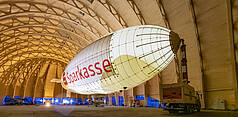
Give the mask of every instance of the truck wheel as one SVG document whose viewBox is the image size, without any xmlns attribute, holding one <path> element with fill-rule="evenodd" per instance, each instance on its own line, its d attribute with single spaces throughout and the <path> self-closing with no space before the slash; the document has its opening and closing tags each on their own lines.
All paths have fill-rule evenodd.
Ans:
<svg viewBox="0 0 238 117">
<path fill-rule="evenodd" d="M 200 107 L 198 107 L 197 110 L 197 112 L 200 112 Z"/>
<path fill-rule="evenodd" d="M 189 105 L 185 105 L 184 110 L 185 113 L 192 113 L 192 111 L 193 111 L 191 106 Z"/>
<path fill-rule="evenodd" d="M 178 111 L 176 110 L 169 110 L 169 113 L 172 113 L 170 114 L 174 113 L 178 113 Z"/>
<path fill-rule="evenodd" d="M 189 107 L 190 111 L 189 113 L 193 113 L 195 109 L 194 110 L 194 106 L 190 105 Z"/>
<path fill-rule="evenodd" d="M 191 112 L 192 113 L 194 113 L 196 108 L 193 106 L 192 105 Z"/>
<path fill-rule="evenodd" d="M 188 113 L 192 113 L 192 107 L 190 106 L 188 106 Z"/>
<path fill-rule="evenodd" d="M 189 106 L 187 105 L 185 105 L 184 109 L 184 113 L 189 113 Z"/>
<path fill-rule="evenodd" d="M 196 109 L 196 107 L 197 106 L 193 105 L 191 107 L 191 113 L 194 113 Z"/>
</svg>

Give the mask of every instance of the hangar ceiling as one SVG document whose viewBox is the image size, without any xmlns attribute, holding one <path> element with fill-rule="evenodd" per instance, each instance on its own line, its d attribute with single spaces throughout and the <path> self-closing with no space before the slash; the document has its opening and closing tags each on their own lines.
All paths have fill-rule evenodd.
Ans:
<svg viewBox="0 0 238 117">
<path fill-rule="evenodd" d="M 201 0 L 197 1 L 193 0 L 99 0 L 0 0 L 0 85 L 1 96 L 7 95 L 36 96 L 45 96 L 50 95 L 51 91 L 41 94 L 36 94 L 40 86 L 44 88 L 49 87 L 49 79 L 60 78 L 62 72 L 70 60 L 81 50 L 92 42 L 109 33 L 130 26 L 148 24 L 164 26 L 173 30 L 178 33 L 180 37 L 184 38 L 188 48 L 188 60 L 189 76 L 191 83 L 198 91 L 204 95 L 203 99 L 207 106 L 213 101 L 215 95 L 221 95 L 220 92 L 233 96 L 228 103 L 229 108 L 238 108 L 234 105 L 238 105 L 237 76 L 236 61 L 238 61 L 236 46 L 237 44 L 237 12 L 238 2 L 234 0 Z M 175 63 L 174 61 L 166 70 L 161 73 L 161 83 L 167 83 L 176 82 Z M 214 53 L 217 51 L 210 51 L 216 48 L 222 53 Z M 232 97 L 224 96 L 219 98 L 229 99 Z M 28 92 L 34 92 L 32 95 Z M 218 78 L 217 82 L 213 81 Z M 223 73 L 224 69 L 227 73 Z M 223 79 L 226 75 L 227 79 Z M 219 75 L 215 74 L 218 71 Z"/>
<path fill-rule="evenodd" d="M 71 59 L 82 49 L 97 39 L 112 32 L 129 26 L 145 24 L 145 21 L 139 9 L 133 0 L 125 0 L 121 2 L 116 1 L 96 0 L 0 0 L 0 70 L 0 81 L 2 85 L 1 91 L 2 95 L 7 95 L 14 96 L 19 95 L 24 97 L 31 95 L 32 97 L 41 96 L 47 96 L 47 92 L 38 91 L 40 88 L 36 86 L 43 85 L 44 89 L 53 83 L 47 83 L 51 79 L 60 78 L 63 70 Z M 30 91 L 44 93 L 42 94 L 29 94 Z M 28 85 L 34 85 L 33 89 L 29 90 Z M 49 75 L 48 72 L 54 70 L 53 75 Z M 162 21 L 160 17 L 157 22 Z M 52 91 L 48 91 L 48 93 L 52 93 Z M 156 14 L 159 14 L 158 9 Z"/>
</svg>

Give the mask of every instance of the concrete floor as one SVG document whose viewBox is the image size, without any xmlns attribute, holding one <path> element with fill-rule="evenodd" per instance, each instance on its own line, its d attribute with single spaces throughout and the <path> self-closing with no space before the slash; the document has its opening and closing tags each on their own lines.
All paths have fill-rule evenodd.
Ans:
<svg viewBox="0 0 238 117">
<path fill-rule="evenodd" d="M 48 107 L 44 106 L 38 106 L 32 105 L 30 106 L 0 106 L 0 117 L 62 117 L 66 116 L 73 117 L 238 117 L 238 111 L 210 111 L 212 110 L 206 111 L 201 111 L 200 113 L 184 114 L 169 114 L 168 112 L 158 108 L 138 108 L 118 107 L 104 107 L 106 108 L 99 107 L 77 106 L 52 106 Z"/>
</svg>

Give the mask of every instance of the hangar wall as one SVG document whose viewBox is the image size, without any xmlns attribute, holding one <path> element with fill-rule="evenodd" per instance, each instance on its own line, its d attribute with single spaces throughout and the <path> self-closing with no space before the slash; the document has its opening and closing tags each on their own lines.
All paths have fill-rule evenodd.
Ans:
<svg viewBox="0 0 238 117">
<path fill-rule="evenodd" d="M 233 72 L 234 68 L 234 54 L 232 51 L 234 44 L 230 43 L 233 38 L 230 33 L 232 24 L 230 18 L 230 2 L 225 0 L 213 0 L 207 1 L 203 0 L 199 1 L 192 1 L 186 0 L 181 2 L 171 1 L 163 1 L 170 24 L 172 30 L 179 33 L 181 37 L 185 39 L 185 43 L 187 44 L 188 48 L 188 72 L 191 83 L 197 90 L 203 93 L 204 101 L 206 108 L 210 109 L 215 108 L 214 106 L 217 100 L 222 99 L 226 100 L 226 105 L 228 109 L 237 109 L 237 98 L 236 94 L 237 86 L 236 88 L 237 82 L 235 72 Z M 181 5 L 186 6 L 181 8 Z"/>
</svg>

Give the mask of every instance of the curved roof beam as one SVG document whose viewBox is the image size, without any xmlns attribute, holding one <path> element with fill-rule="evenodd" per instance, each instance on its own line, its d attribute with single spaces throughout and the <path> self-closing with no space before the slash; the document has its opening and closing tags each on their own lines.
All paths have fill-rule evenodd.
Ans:
<svg viewBox="0 0 238 117">
<path fill-rule="evenodd" d="M 57 62 L 55 63 L 60 63 L 62 67 L 64 65 L 62 64 L 66 65 L 66 63 L 62 63 L 61 61 L 49 58 L 29 58 L 31 59 L 27 58 L 29 59 L 25 59 L 21 61 L 16 62 L 15 64 L 11 65 L 11 67 L 7 69 L 5 73 L 7 74 L 5 74 L 0 76 L 0 79 L 4 78 L 4 77 L 8 79 L 4 79 L 0 81 L 4 81 L 4 83 L 9 85 L 9 83 L 12 83 L 15 79 L 11 77 L 11 73 L 13 77 L 14 76 L 19 76 L 25 72 L 28 72 L 26 71 L 25 71 L 25 67 L 27 64 L 28 63 L 30 62 L 30 64 L 27 65 L 31 65 L 33 66 L 29 68 L 31 68 L 31 69 L 35 66 L 35 68 L 36 68 L 42 65 L 43 63 L 44 65 L 44 62 L 48 61 Z M 24 80 L 31 78 L 29 77 L 31 76 L 26 76 Z M 22 67 L 22 70 L 19 71 L 18 69 L 20 68 L 21 69 Z M 18 71 L 19 72 L 14 72 L 14 71 Z M 31 71 L 34 72 L 34 70 Z M 34 64 L 38 64 L 36 65 Z M 28 73 L 29 75 L 29 72 Z"/>
<path fill-rule="evenodd" d="M 18 66 L 14 66 L 17 68 L 17 71 L 20 71 L 18 72 L 17 72 L 11 76 L 13 76 L 14 77 L 9 76 L 11 75 L 10 73 L 7 79 L 8 80 L 5 80 L 4 84 L 10 84 L 8 85 L 12 84 L 16 84 L 18 80 L 14 80 L 14 79 L 18 79 L 21 75 L 21 73 L 22 75 L 27 67 L 25 67 L 25 64 L 21 64 Z M 16 70 L 15 68 L 14 70 L 13 68 L 13 71 L 9 71 L 11 72 L 15 72 Z M 13 85 L 12 85 L 12 86 L 16 87 Z M 20 69 L 22 70 L 19 70 Z M 15 88 L 14 89 L 15 91 Z"/>
<path fill-rule="evenodd" d="M 145 20 L 140 11 L 138 7 L 135 3 L 134 0 L 127 0 L 127 1 L 133 10 L 141 24 L 141 25 L 145 25 L 146 24 Z"/>
<path fill-rule="evenodd" d="M 38 44 L 38 42 L 42 43 L 42 41 L 52 44 L 55 44 L 55 46 L 60 47 L 66 46 L 66 44 L 64 43 L 60 43 L 62 42 L 55 41 L 51 39 L 49 39 L 43 38 L 45 39 L 39 38 L 27 38 L 29 39 L 26 39 L 22 40 L 24 39 L 19 39 L 16 41 L 14 42 L 16 43 L 10 43 L 5 46 L 4 45 L 1 49 L 0 47 L 0 54 L 4 54 L 5 53 L 4 51 L 8 50 L 13 47 L 19 45 L 24 45 L 24 43 L 32 43 L 33 45 L 33 42 L 37 42 Z M 68 49 L 77 53 L 79 50 L 80 49 L 74 48 L 72 47 L 67 45 L 67 48 L 70 48 Z M 35 33 L 35 35 L 40 35 L 37 33 Z M 27 35 L 33 35 L 31 34 L 24 34 Z M 40 42 L 39 39 L 42 39 Z M 54 38 L 54 39 L 58 40 L 55 38 Z M 58 35 L 53 35 L 56 36 Z"/>
<path fill-rule="evenodd" d="M 33 25 L 40 25 L 44 26 L 48 25 L 51 26 L 60 27 L 57 29 L 61 28 L 61 30 L 66 30 L 66 31 L 71 33 L 71 34 L 75 35 L 83 40 L 84 40 L 88 43 L 92 43 L 88 41 L 90 40 L 87 40 L 82 37 L 77 33 L 76 32 L 74 29 L 74 27 L 67 27 L 62 21 L 58 21 L 54 19 L 58 24 L 53 23 L 52 18 L 46 18 L 43 16 L 36 16 L 39 18 L 44 19 L 44 21 L 40 22 L 41 21 L 36 21 L 38 20 L 33 18 L 37 18 L 35 17 L 28 17 L 20 16 L 22 17 L 17 16 L 16 18 L 15 16 L 13 21 L 15 21 L 15 20 L 19 22 L 17 25 L 11 26 L 14 24 L 5 23 L 1 25 L 9 28 L 3 28 L 5 29 L 0 32 L 0 33 L 3 32 L 7 31 L 11 29 L 18 28 L 20 27 L 28 24 L 29 26 L 31 25 L 35 26 Z M 26 20 L 29 20 L 27 21 L 20 21 L 21 17 L 24 18 L 30 18 Z M 13 18 L 11 17 L 10 17 L 8 18 Z"/>
<path fill-rule="evenodd" d="M 76 45 L 75 47 L 73 43 L 69 43 L 68 41 L 63 42 L 59 42 L 60 40 L 56 38 L 53 38 L 49 39 L 45 37 L 42 37 L 42 35 L 43 34 L 35 33 L 35 35 L 40 35 L 41 37 L 39 38 L 35 38 L 21 39 L 17 39 L 10 42 L 8 43 L 10 44 L 5 44 L 1 50 L 4 50 L 2 51 L 1 52 L 1 56 L 7 56 L 7 53 L 9 53 L 9 50 L 19 49 L 18 45 L 19 46 L 23 49 L 30 49 L 31 47 L 31 45 L 38 47 L 38 45 L 40 44 L 47 45 L 45 46 L 51 45 L 48 47 L 52 47 L 51 46 L 53 47 L 48 49 L 56 48 L 60 51 L 58 52 L 63 52 L 70 51 L 66 53 L 70 53 L 74 55 L 71 56 L 73 56 L 78 53 L 79 49 L 80 50 Z M 26 34 L 25 35 L 31 36 L 34 34 Z M 23 43 L 27 43 L 25 45 L 25 47 Z M 52 41 L 54 40 L 59 40 L 57 41 Z M 48 50 L 46 51 L 51 51 L 49 50 Z M 37 45 L 34 44 L 39 44 Z M 8 50 L 5 50 L 6 49 Z"/>
<path fill-rule="evenodd" d="M 65 43 L 69 42 L 74 46 L 72 47 L 81 49 L 85 47 L 87 45 L 83 45 L 76 43 L 78 42 L 73 41 L 70 36 L 66 35 L 66 37 L 59 32 L 58 30 L 53 30 L 56 32 L 52 32 L 48 31 L 44 26 L 43 29 L 40 31 L 34 30 L 34 28 L 28 27 L 29 29 L 25 31 L 21 31 L 21 29 L 19 32 L 19 29 L 16 29 L 6 34 L 1 34 L 0 38 L 4 38 L 1 41 L 0 45 L 4 44 L 4 45 L 13 42 L 11 41 L 15 41 L 17 39 L 23 39 L 25 35 L 26 36 L 32 36 L 34 38 L 38 38 L 35 36 L 40 36 L 46 38 L 52 37 L 53 38 L 59 39 L 63 40 L 60 42 L 65 44 Z"/>
<path fill-rule="evenodd" d="M 164 20 L 164 22 L 167 28 L 171 29 L 168 19 L 168 18 L 165 11 L 164 6 L 161 0 L 156 0 L 156 1 L 161 12 L 161 14 Z"/>
<path fill-rule="evenodd" d="M 107 1 L 109 5 L 113 6 L 113 8 L 117 11 L 118 15 L 119 13 L 120 15 L 127 24 L 127 26 L 130 26 L 141 25 L 141 24 L 140 20 L 138 16 L 140 15 L 135 13 L 139 13 L 141 12 L 137 11 L 134 10 L 138 10 L 135 4 L 133 3 L 135 2 L 129 2 L 126 0 L 120 0 L 120 2 L 119 2 L 116 0 L 107 0 L 106 3 Z"/>
<path fill-rule="evenodd" d="M 39 63 L 37 65 L 33 65 L 32 71 L 29 73 L 28 72 L 28 77 L 23 80 L 25 80 L 23 86 L 24 88 L 23 93 L 23 97 L 27 97 L 26 92 L 29 87 L 29 80 L 33 78 L 33 77 L 37 77 L 37 75 L 41 67 L 41 64 L 44 64 L 42 63 L 40 61 L 36 63 Z"/>
<path fill-rule="evenodd" d="M 2 61 L 0 67 L 1 65 L 1 70 L 2 68 L 5 72 L 5 69 L 7 69 L 9 65 L 8 66 L 4 65 L 6 63 L 11 60 L 11 64 L 15 63 L 14 62 L 28 58 L 33 58 L 31 57 L 35 58 L 36 56 L 39 57 L 45 57 L 49 58 L 62 59 L 61 61 L 65 63 L 67 63 L 72 59 L 70 58 L 69 58 L 60 54 L 54 52 L 50 52 L 43 50 L 33 50 L 31 51 L 25 51 L 21 52 L 18 54 L 13 54 L 9 57 Z M 28 57 L 25 57 L 26 56 Z M 16 59 L 13 59 L 14 58 Z"/>
<path fill-rule="evenodd" d="M 5 70 L 9 72 L 4 72 L 7 74 L 2 74 L 0 77 L 2 83 L 11 84 L 13 82 L 14 78 L 18 78 L 22 73 L 23 72 L 25 71 L 26 67 L 23 67 L 27 64 L 24 62 L 21 63 L 12 65 L 9 69 Z M 17 71 L 19 72 L 14 72 Z M 13 76 L 15 77 L 10 77 Z M 22 70 L 19 70 L 20 69 Z"/>
<path fill-rule="evenodd" d="M 36 58 L 41 59 L 50 59 L 56 61 L 62 61 L 60 62 L 66 64 L 70 61 L 68 60 L 63 60 L 66 58 L 61 57 L 63 58 L 56 58 L 53 56 L 49 56 L 49 54 L 54 55 L 60 56 L 58 55 L 60 54 L 56 54 L 51 52 L 52 53 L 48 52 L 44 52 L 46 55 L 45 56 L 41 55 L 37 55 L 26 58 L 14 60 L 11 61 L 11 65 L 5 66 L 1 66 L 0 70 L 1 69 L 4 71 L 0 72 L 0 82 L 4 77 L 7 78 L 9 77 L 5 77 L 10 73 L 6 70 L 9 68 L 13 66 L 14 66 L 14 64 L 20 61 L 28 59 L 32 59 Z M 22 55 L 28 55 L 36 51 L 29 51 L 31 52 L 27 52 L 19 53 Z M 7 60 L 4 61 L 8 61 L 12 59 L 10 58 L 7 59 Z M 16 58 L 18 56 L 16 55 L 12 56 Z M 38 51 L 39 54 L 39 52 L 43 53 L 43 51 Z"/>
<path fill-rule="evenodd" d="M 66 47 L 69 51 L 70 49 L 70 52 L 77 53 L 79 49 L 78 50 L 75 46 L 74 48 L 76 49 L 73 50 L 69 48 L 73 48 L 68 46 L 73 46 L 73 45 L 72 43 L 64 42 L 60 45 L 64 44 L 63 45 L 65 46 L 60 46 L 57 42 L 51 41 L 52 40 L 48 39 L 50 41 L 47 41 L 47 39 L 43 40 L 45 39 L 41 40 L 42 38 L 46 38 L 44 37 L 42 37 L 40 38 L 36 38 L 35 40 L 39 39 L 38 40 L 38 43 L 37 41 L 33 43 L 34 42 L 31 42 L 27 41 L 30 42 L 27 44 L 31 44 L 32 43 L 32 45 L 34 45 L 38 46 L 40 44 L 49 45 L 53 47 L 60 47 L 59 50 L 59 51 L 62 50 L 63 52 Z M 12 46 L 15 48 L 19 47 L 17 46 L 21 46 L 21 45 L 16 45 L 16 47 Z M 15 42 L 8 42 L 11 43 L 17 42 L 19 41 L 13 40 Z M 53 42 L 57 45 L 52 45 L 54 44 L 51 42 Z M 28 39 L 30 40 L 30 39 L 33 40 L 33 38 L 32 38 Z M 28 48 L 27 45 L 26 46 L 25 44 L 26 48 Z M 8 52 L 6 51 L 6 49 L 4 53 Z M 25 41 L 21 41 L 19 42 L 24 42 Z M 54 39 L 56 38 L 52 38 L 50 39 Z M 7 49 L 8 47 L 7 45 L 6 47 Z M 23 46 L 25 45 L 22 45 L 22 47 Z M 9 48 L 10 49 L 11 49 L 13 48 Z M 27 40 L 29 40 L 27 39 L 25 39 Z M 73 54 L 72 56 L 74 56 Z"/>
<path fill-rule="evenodd" d="M 19 64 L 23 64 L 25 63 L 21 61 L 30 61 L 38 59 L 41 60 L 49 61 L 49 60 L 54 62 L 61 63 L 59 64 L 63 67 L 67 65 L 67 62 L 63 61 L 61 60 L 63 59 L 59 59 L 48 57 L 29 57 L 31 58 L 26 58 L 23 60 L 19 60 L 14 63 L 7 69 L 5 69 L 6 73 L 5 71 L 6 74 L 13 73 L 15 72 L 8 72 L 8 69 L 13 68 L 17 65 Z M 5 75 L 4 75 L 3 76 L 7 76 Z M 0 78 L 1 81 L 1 77 Z M 3 75 L 0 75 L 1 76 Z"/>
<path fill-rule="evenodd" d="M 8 28 L 20 25 L 31 24 L 34 22 L 35 23 L 41 24 L 48 23 L 52 25 L 59 26 L 61 26 L 69 30 L 78 34 L 83 34 L 83 38 L 87 39 L 86 35 L 90 35 L 91 39 L 87 41 L 92 41 L 91 37 L 92 38 L 97 38 L 97 36 L 93 34 L 86 32 L 90 32 L 87 28 L 80 26 L 79 26 L 76 24 L 77 22 L 72 21 L 65 18 L 60 17 L 56 15 L 49 14 L 43 13 L 32 13 L 32 12 L 27 14 L 25 13 L 21 13 L 12 15 L 8 15 L 3 17 L 0 17 L 0 21 L 1 21 L 5 23 L 2 23 L 0 22 L 1 25 L 0 26 L 1 30 L 4 30 Z M 20 21 L 25 19 L 22 18 L 29 18 L 28 21 Z M 44 19 L 43 21 L 40 21 L 36 18 L 40 18 L 40 20 Z M 13 24 L 13 22 L 16 22 L 16 20 L 18 24 Z M 10 23 L 5 22 L 4 21 L 5 20 L 6 20 Z M 73 25 L 71 24 L 75 24 L 78 26 Z M 48 15 L 50 16 L 45 16 Z M 58 18 L 55 18 L 56 17 Z M 71 27 L 68 27 L 69 26 Z M 79 30 L 76 30 L 77 29 Z"/>
<path fill-rule="evenodd" d="M 18 69 L 18 72 L 11 72 L 15 70 L 13 69 L 20 68 L 18 67 L 25 64 L 25 62 L 26 62 L 38 60 L 43 61 L 52 61 L 57 63 L 61 63 L 59 64 L 63 67 L 67 65 L 67 62 L 62 61 L 62 59 L 57 60 L 56 58 L 44 57 L 33 57 L 31 58 L 25 58 L 27 59 L 17 61 L 6 69 L 4 71 L 1 75 L 0 73 L 0 82 L 4 82 L 6 84 L 10 84 L 6 82 L 10 80 L 11 80 L 12 77 L 11 76 L 12 73 L 12 76 L 16 76 L 17 74 L 18 73 L 22 71 L 22 70 L 19 71 Z M 24 67 L 23 65 L 22 67 Z"/>
<path fill-rule="evenodd" d="M 23 12 L 29 12 L 31 11 L 45 13 L 51 13 L 59 16 L 64 17 L 73 21 L 75 21 L 79 24 L 85 27 L 93 33 L 100 37 L 101 35 L 93 26 L 89 25 L 86 21 L 81 18 L 76 14 L 72 12 L 70 12 L 70 8 L 68 8 L 68 9 L 57 6 L 54 6 L 54 4 L 49 4 L 40 2 L 32 1 L 22 1 L 16 0 L 18 1 L 11 0 L 13 1 L 4 1 L 0 2 L 0 5 L 7 4 L 10 6 L 8 12 L 1 10 L 0 11 L 0 12 L 4 13 L 4 15 L 0 15 L 0 17 L 10 14 L 17 14 Z M 19 4 L 25 4 L 24 7 L 25 8 L 21 8 L 24 6 L 19 6 Z M 41 8 L 36 6 L 41 6 Z"/>
<path fill-rule="evenodd" d="M 0 31 L 0 34 L 9 35 L 9 34 L 13 34 L 17 31 L 21 32 L 25 32 L 29 33 L 28 31 L 36 29 L 34 30 L 37 32 L 43 32 L 41 31 L 37 31 L 36 28 L 39 28 L 47 30 L 51 29 L 55 31 L 57 30 L 58 31 L 63 31 L 65 33 L 71 34 L 68 36 L 72 35 L 71 36 L 73 35 L 82 39 L 83 38 L 79 35 L 63 28 L 60 28 L 56 26 L 52 26 L 39 24 L 35 24 L 33 25 L 28 25 L 18 26 L 7 29 L 3 31 Z M 91 43 L 89 42 L 84 39 L 82 40 L 85 40 L 87 44 L 86 45 Z M 75 41 L 69 40 L 67 41 L 73 42 Z M 83 45 L 79 44 L 79 46 L 81 46 L 85 45 L 84 43 Z M 27 31 L 23 31 L 23 30 L 27 30 Z M 74 44 L 78 45 L 77 43 Z M 79 41 L 81 40 L 76 40 Z M 9 32 L 11 33 L 8 33 Z"/>
<path fill-rule="evenodd" d="M 97 0 L 99 1 L 94 1 L 94 4 L 99 5 L 103 8 L 101 9 L 105 9 L 103 10 L 105 11 L 110 14 L 111 14 L 112 17 L 114 21 L 117 21 L 113 23 L 115 23 L 118 22 L 116 23 L 120 24 L 121 27 L 116 29 L 117 30 L 119 29 L 128 27 L 127 23 L 125 21 L 116 10 L 107 0 Z"/>
<path fill-rule="evenodd" d="M 13 92 L 15 92 L 17 87 L 17 83 L 20 83 L 22 87 L 22 84 L 23 86 L 26 78 L 27 80 L 30 76 L 29 73 L 30 75 L 32 71 L 33 73 L 34 65 L 35 64 L 39 61 L 31 61 L 31 62 L 27 64 L 25 62 L 24 68 L 23 66 L 24 70 L 23 68 L 21 75 L 20 73 L 17 78 L 14 79 L 13 77 L 12 80 L 11 79 L 10 84 L 13 84 L 14 87 Z"/>
<path fill-rule="evenodd" d="M 5 60 L 3 59 L 12 53 L 18 51 L 22 49 L 31 49 L 31 48 L 40 46 L 45 47 L 43 46 L 47 47 L 48 50 L 45 51 L 52 51 L 49 49 L 53 49 L 60 50 L 59 52 L 63 52 L 62 51 L 65 53 L 72 54 L 72 56 L 78 53 L 76 52 L 78 51 L 73 51 L 69 49 L 67 50 L 63 48 L 62 48 L 59 44 L 57 48 L 57 46 L 47 45 L 43 43 L 42 43 L 38 45 L 36 45 L 32 43 L 25 42 L 21 42 L 16 44 L 28 43 L 24 46 L 22 44 L 20 47 L 11 49 L 7 49 L 9 50 L 3 53 L 4 56 L 1 55 L 0 58 L 1 60 Z M 13 47 L 15 46 L 10 46 Z M 15 43 L 14 45 L 16 45 Z"/>
<path fill-rule="evenodd" d="M 79 11 L 80 14 L 87 14 L 88 16 L 92 18 L 104 27 L 107 31 L 107 33 L 112 32 L 112 28 L 108 25 L 106 21 L 95 12 L 94 11 L 94 10 L 89 7 L 88 7 L 84 4 L 78 0 L 58 0 L 65 3 L 69 5 L 71 6 L 69 7 L 73 7 L 78 9 L 82 11 Z"/>
</svg>

